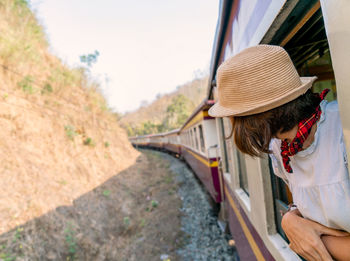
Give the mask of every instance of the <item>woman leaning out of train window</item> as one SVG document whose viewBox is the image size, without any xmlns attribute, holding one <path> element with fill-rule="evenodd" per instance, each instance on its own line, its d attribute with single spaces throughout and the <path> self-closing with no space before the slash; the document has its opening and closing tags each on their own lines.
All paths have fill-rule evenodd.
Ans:
<svg viewBox="0 0 350 261">
<path fill-rule="evenodd" d="M 209 114 L 216 117 L 231 117 L 234 139 L 237 147 L 244 153 L 254 156 L 260 156 L 264 153 L 269 153 L 275 174 L 283 179 L 288 185 L 292 193 L 294 202 L 297 208 L 286 213 L 282 220 L 282 226 L 290 242 L 290 248 L 308 260 L 342 260 L 350 260 L 350 186 L 347 159 L 338 107 L 336 101 L 328 103 L 324 100 L 328 90 L 324 90 L 321 94 L 313 94 L 310 89 L 317 77 L 299 77 L 297 72 L 288 54 L 281 46 L 259 45 L 246 49 L 222 63 L 217 72 L 218 96 L 218 102 L 210 109 Z"/>
</svg>

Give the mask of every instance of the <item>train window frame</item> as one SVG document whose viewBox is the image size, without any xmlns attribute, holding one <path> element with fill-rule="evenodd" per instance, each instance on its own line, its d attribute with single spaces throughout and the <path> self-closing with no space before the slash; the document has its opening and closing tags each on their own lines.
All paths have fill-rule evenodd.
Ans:
<svg viewBox="0 0 350 261">
<path fill-rule="evenodd" d="M 200 149 L 202 153 L 205 153 L 205 148 L 206 148 L 205 144 L 204 135 L 203 128 L 202 124 L 199 124 L 198 127 L 199 133 L 200 145 Z"/>
<path fill-rule="evenodd" d="M 246 213 L 251 213 L 251 206 L 250 197 L 248 193 L 241 187 L 240 182 L 241 178 L 240 177 L 240 172 L 245 171 L 245 175 L 247 176 L 248 186 L 249 188 L 249 180 L 245 165 L 245 155 L 239 151 L 234 142 L 233 137 L 227 138 L 231 133 L 232 126 L 230 121 L 227 117 L 223 119 L 223 133 L 221 134 L 224 140 L 226 147 L 227 158 L 229 169 L 230 187 L 231 190 L 235 195 L 240 202 Z M 223 175 L 227 177 L 229 175 Z"/>
<path fill-rule="evenodd" d="M 246 165 L 247 165 L 246 160 L 247 155 L 244 154 L 237 149 L 236 152 L 238 162 L 238 172 L 239 186 L 249 197 L 249 186 L 248 175 Z"/>
<path fill-rule="evenodd" d="M 234 146 L 233 156 L 234 158 L 235 166 L 234 179 L 235 177 L 234 188 L 234 192 L 237 198 L 241 203 L 241 204 L 245 209 L 246 213 L 251 213 L 251 205 L 250 196 L 245 189 L 241 185 L 242 181 L 241 180 L 242 175 L 242 171 L 244 171 L 244 175 L 246 175 L 247 184 L 249 190 L 249 181 L 248 172 L 246 168 L 246 155 L 240 152 L 236 146 Z M 231 139 L 233 139 L 232 136 Z"/>
<path fill-rule="evenodd" d="M 198 152 L 199 150 L 199 146 L 198 137 L 197 130 L 197 126 L 196 126 L 193 128 L 194 132 L 195 146 L 195 148 Z"/>
<path fill-rule="evenodd" d="M 194 144 L 193 141 L 193 131 L 191 127 L 190 132 L 190 148 L 191 148 L 195 147 L 192 145 Z"/>
<path fill-rule="evenodd" d="M 228 159 L 227 144 L 226 146 L 223 118 L 217 116 L 216 121 L 217 131 L 219 147 L 220 147 L 220 153 L 221 153 L 220 157 L 219 166 L 221 167 L 223 175 L 223 178 L 226 184 L 228 184 L 231 189 L 232 187 L 232 182 L 230 170 L 231 168 L 229 161 L 228 163 Z"/>
<path fill-rule="evenodd" d="M 187 130 L 187 147 L 189 147 L 190 149 L 191 145 L 190 130 Z"/>
<path fill-rule="evenodd" d="M 204 129 L 203 127 L 203 132 L 204 146 L 203 150 L 201 150 L 200 143 L 199 130 L 198 132 L 196 131 L 202 123 L 201 122 L 191 126 L 188 131 L 189 136 L 190 144 L 189 148 L 193 151 L 200 155 L 201 155 L 204 157 L 208 157 L 208 155 L 206 153 L 205 147 L 206 145 L 204 137 Z M 192 139 L 191 136 L 191 132 L 192 134 Z"/>
<path fill-rule="evenodd" d="M 187 130 L 187 147 L 190 147 L 190 132 L 191 131 Z"/>
</svg>

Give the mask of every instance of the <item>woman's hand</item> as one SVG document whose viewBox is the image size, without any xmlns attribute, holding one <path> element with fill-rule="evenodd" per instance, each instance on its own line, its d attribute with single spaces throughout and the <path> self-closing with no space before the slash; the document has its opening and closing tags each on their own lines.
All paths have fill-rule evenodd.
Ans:
<svg viewBox="0 0 350 261">
<path fill-rule="evenodd" d="M 345 236 L 349 235 L 348 233 L 326 227 L 316 222 L 303 218 L 298 210 L 295 210 L 288 212 L 283 216 L 281 225 L 285 233 L 290 241 L 290 248 L 297 253 L 309 261 L 332 261 L 332 258 L 326 248 L 321 239 L 321 235 L 341 236 Z"/>
</svg>

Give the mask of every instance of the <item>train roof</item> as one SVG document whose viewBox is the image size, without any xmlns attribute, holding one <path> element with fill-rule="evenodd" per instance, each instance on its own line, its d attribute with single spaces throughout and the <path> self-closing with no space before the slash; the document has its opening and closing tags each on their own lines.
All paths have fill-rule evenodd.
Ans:
<svg viewBox="0 0 350 261">
<path fill-rule="evenodd" d="M 220 3 L 219 10 L 218 21 L 215 34 L 210 67 L 210 71 L 208 85 L 207 99 L 209 100 L 213 98 L 212 93 L 212 88 L 216 86 L 216 82 L 215 77 L 217 68 L 220 61 L 221 51 L 222 51 L 223 43 L 229 22 L 230 15 L 233 3 L 233 0 L 221 0 Z"/>
<path fill-rule="evenodd" d="M 180 128 L 176 129 L 175 129 L 168 132 L 162 134 L 165 136 L 177 133 L 180 131 Z"/>
</svg>

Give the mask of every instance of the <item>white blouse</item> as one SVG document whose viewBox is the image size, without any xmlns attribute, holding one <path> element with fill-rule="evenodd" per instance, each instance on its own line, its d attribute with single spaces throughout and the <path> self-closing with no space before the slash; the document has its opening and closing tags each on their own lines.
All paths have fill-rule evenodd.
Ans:
<svg viewBox="0 0 350 261">
<path fill-rule="evenodd" d="M 275 174 L 284 180 L 292 193 L 294 202 L 297 206 L 303 217 L 313 220 L 328 227 L 344 230 L 350 233 L 350 186 L 347 157 L 343 137 L 342 128 L 337 101 L 332 102 L 322 101 L 321 106 L 322 113 L 317 125 L 314 141 L 309 147 L 290 158 L 290 164 L 294 173 L 289 173 L 284 169 L 280 150 L 281 140 L 277 139 L 273 139 L 270 144 L 270 149 L 273 153 L 270 156 Z"/>
</svg>

